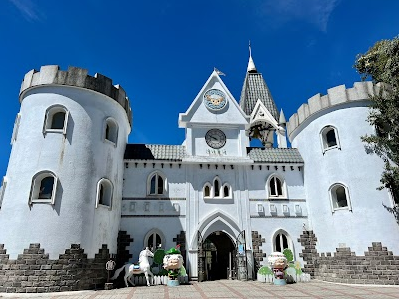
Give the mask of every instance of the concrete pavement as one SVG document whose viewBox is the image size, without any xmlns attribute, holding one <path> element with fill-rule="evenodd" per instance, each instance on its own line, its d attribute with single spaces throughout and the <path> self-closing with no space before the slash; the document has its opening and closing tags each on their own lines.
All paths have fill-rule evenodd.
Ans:
<svg viewBox="0 0 399 299">
<path fill-rule="evenodd" d="M 91 290 L 87 291 L 65 292 L 38 294 L 20 294 L 0 293 L 0 297 L 11 298 L 19 298 L 76 299 L 123 299 L 140 298 L 144 299 L 153 298 L 159 299 L 163 298 L 167 299 L 174 298 L 279 298 L 335 298 L 399 298 L 399 286 L 348 285 L 328 283 L 314 280 L 307 283 L 300 283 L 283 286 L 276 286 L 255 281 L 250 281 L 220 280 L 200 283 L 192 282 L 188 285 L 182 285 L 178 287 L 156 286 L 147 287 L 143 286 L 118 289 L 107 291 L 102 290 L 96 291 Z"/>
</svg>

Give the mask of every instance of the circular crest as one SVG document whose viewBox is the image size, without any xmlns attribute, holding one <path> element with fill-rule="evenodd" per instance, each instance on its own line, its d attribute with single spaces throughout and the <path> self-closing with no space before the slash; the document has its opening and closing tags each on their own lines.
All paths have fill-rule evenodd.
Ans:
<svg viewBox="0 0 399 299">
<path fill-rule="evenodd" d="M 221 90 L 217 89 L 210 89 L 205 92 L 205 93 L 203 97 L 204 99 L 203 101 L 205 106 L 209 109 L 215 111 L 220 110 L 225 107 L 227 103 L 226 96 Z"/>
</svg>

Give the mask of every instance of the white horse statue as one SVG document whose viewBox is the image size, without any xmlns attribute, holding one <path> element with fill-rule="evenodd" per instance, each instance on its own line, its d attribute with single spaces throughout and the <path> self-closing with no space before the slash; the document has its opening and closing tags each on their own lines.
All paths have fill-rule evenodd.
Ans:
<svg viewBox="0 0 399 299">
<path fill-rule="evenodd" d="M 145 248 L 147 249 L 142 250 L 139 255 L 139 265 L 135 265 L 130 263 L 125 265 L 120 268 L 116 270 L 114 276 L 109 279 L 113 280 L 117 278 L 120 274 L 124 268 L 125 272 L 124 280 L 127 288 L 128 286 L 129 288 L 128 281 L 134 286 L 136 286 L 135 285 L 131 279 L 133 275 L 137 275 L 143 273 L 144 273 L 146 278 L 147 284 L 147 286 L 151 286 L 150 285 L 149 275 L 153 279 L 154 276 L 150 270 L 150 264 L 148 258 L 149 257 L 154 257 L 154 254 L 150 251 L 148 247 Z"/>
</svg>

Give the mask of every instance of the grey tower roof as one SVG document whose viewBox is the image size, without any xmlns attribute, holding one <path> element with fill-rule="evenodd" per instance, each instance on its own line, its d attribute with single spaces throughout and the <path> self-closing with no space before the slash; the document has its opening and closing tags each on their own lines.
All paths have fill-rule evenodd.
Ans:
<svg viewBox="0 0 399 299">
<path fill-rule="evenodd" d="M 250 59 L 240 98 L 240 106 L 247 115 L 251 115 L 251 114 L 259 98 L 261 101 L 276 120 L 278 120 L 279 115 L 276 106 L 269 89 L 261 73 L 258 72 L 255 67 L 251 55 Z M 250 63 L 252 65 L 250 68 Z"/>
</svg>

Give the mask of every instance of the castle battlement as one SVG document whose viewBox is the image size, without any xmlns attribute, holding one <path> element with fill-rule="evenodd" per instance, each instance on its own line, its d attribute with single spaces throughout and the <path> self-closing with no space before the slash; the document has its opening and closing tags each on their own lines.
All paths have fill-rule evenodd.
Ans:
<svg viewBox="0 0 399 299">
<path fill-rule="evenodd" d="M 317 94 L 310 98 L 307 103 L 302 104 L 296 112 L 291 116 L 287 125 L 288 136 L 292 143 L 292 134 L 303 122 L 311 116 L 320 111 L 336 106 L 350 102 L 367 100 L 369 96 L 377 93 L 379 89 L 380 85 L 379 83 L 375 85 L 371 82 L 367 82 L 355 82 L 353 88 L 349 88 L 347 89 L 345 85 L 341 85 L 328 89 L 326 95 Z"/>
<path fill-rule="evenodd" d="M 20 103 L 23 99 L 22 95 L 25 91 L 33 87 L 48 85 L 65 85 L 83 88 L 95 91 L 105 95 L 113 99 L 121 105 L 126 112 L 130 125 L 132 120 L 132 114 L 129 101 L 125 91 L 120 85 L 112 85 L 112 79 L 98 73 L 93 76 L 88 75 L 88 70 L 76 67 L 69 67 L 67 71 L 62 71 L 58 65 L 48 65 L 40 67 L 40 71 L 33 69 L 25 74 L 20 91 Z"/>
</svg>

